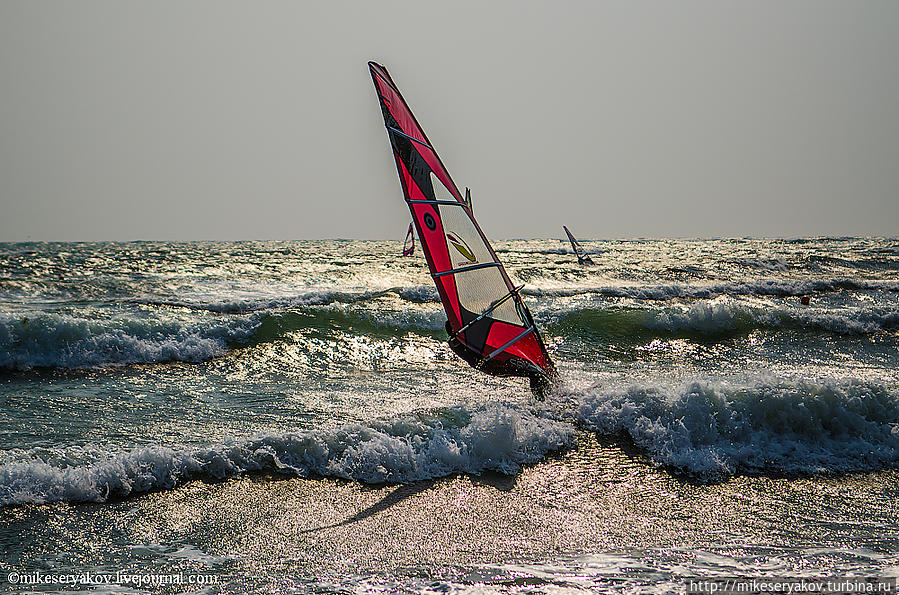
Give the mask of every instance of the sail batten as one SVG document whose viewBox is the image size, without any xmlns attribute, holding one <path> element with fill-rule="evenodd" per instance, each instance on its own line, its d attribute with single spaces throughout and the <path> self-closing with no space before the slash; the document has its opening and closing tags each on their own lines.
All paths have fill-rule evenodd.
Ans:
<svg viewBox="0 0 899 595">
<path fill-rule="evenodd" d="M 453 338 L 457 337 L 458 335 L 462 333 L 474 324 L 487 316 L 506 301 L 516 295 L 525 285 L 518 286 L 511 292 L 493 302 L 491 305 L 476 318 L 468 323 L 453 334 Z"/>
<path fill-rule="evenodd" d="M 489 242 L 472 214 L 469 191 L 462 195 L 434 148 L 384 67 L 370 61 L 369 66 L 388 133 L 405 199 L 410 210 L 414 227 L 446 313 L 450 346 L 461 357 L 475 367 L 496 375 L 529 377 L 535 390 L 544 390 L 555 376 L 555 369 L 529 311 Z"/>
<path fill-rule="evenodd" d="M 430 149 L 434 149 L 431 146 L 423 141 L 419 140 L 412 136 L 408 135 L 397 129 L 392 127 L 387 128 L 392 132 L 398 134 L 412 141 L 420 144 Z"/>
<path fill-rule="evenodd" d="M 431 200 L 413 199 L 411 200 L 407 199 L 406 203 L 417 204 L 429 204 L 442 205 L 463 207 L 463 208 L 467 205 L 457 202 L 459 201 L 443 200 Z"/>
<path fill-rule="evenodd" d="M 442 277 L 448 275 L 452 275 L 494 266 L 501 267 L 501 263 L 497 262 L 490 262 L 486 263 L 482 263 L 458 268 L 431 274 L 434 277 Z"/>
</svg>

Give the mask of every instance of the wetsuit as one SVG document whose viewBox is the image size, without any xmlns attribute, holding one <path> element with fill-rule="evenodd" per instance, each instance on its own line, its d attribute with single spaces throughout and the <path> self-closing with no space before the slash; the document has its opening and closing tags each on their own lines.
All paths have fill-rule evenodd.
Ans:
<svg viewBox="0 0 899 595">
<path fill-rule="evenodd" d="M 456 354 L 474 368 L 489 374 L 502 377 L 528 377 L 530 381 L 530 387 L 532 392 L 538 400 L 543 400 L 551 387 L 551 381 L 545 374 L 535 368 L 532 364 L 528 365 L 515 359 L 504 362 L 499 362 L 495 360 L 488 360 L 470 349 L 457 339 L 452 331 L 448 320 L 445 327 L 449 337 L 449 345 Z"/>
</svg>

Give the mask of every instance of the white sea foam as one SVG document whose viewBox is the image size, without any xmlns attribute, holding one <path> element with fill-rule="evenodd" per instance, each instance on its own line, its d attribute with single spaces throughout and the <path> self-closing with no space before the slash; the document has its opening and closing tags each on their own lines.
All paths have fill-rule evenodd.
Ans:
<svg viewBox="0 0 899 595">
<path fill-rule="evenodd" d="M 62 314 L 43 313 L 28 317 L 21 314 L 0 313 L 0 368 L 19 370 L 41 367 L 73 369 L 101 366 L 174 361 L 201 362 L 223 355 L 232 347 L 249 343 L 271 321 L 276 329 L 263 332 L 263 340 L 274 340 L 295 325 L 313 324 L 276 312 L 207 318 L 167 318 L 158 314 L 142 318 L 135 313 L 115 318 L 88 318 Z M 899 310 L 880 306 L 833 309 L 790 306 L 764 307 L 728 298 L 659 309 L 641 309 L 612 312 L 612 318 L 602 320 L 600 324 L 614 324 L 617 316 L 623 323 L 638 326 L 654 332 L 715 334 L 759 328 L 797 327 L 849 335 L 896 331 L 899 327 Z M 352 321 L 364 320 L 377 327 L 418 332 L 437 332 L 443 328 L 445 317 L 441 309 L 410 309 L 395 311 L 346 311 L 347 320 L 337 317 L 334 322 L 352 326 Z M 332 307 L 310 309 L 310 317 L 332 316 Z M 578 316 L 581 311 L 577 309 L 561 314 L 560 318 Z M 598 324 L 589 319 L 574 324 Z M 334 306 L 338 315 L 344 313 L 343 307 Z"/>
<path fill-rule="evenodd" d="M 724 295 L 739 296 L 769 296 L 788 297 L 843 290 L 865 290 L 899 292 L 899 281 L 872 281 L 848 279 L 813 280 L 772 280 L 745 281 L 704 285 L 667 284 L 661 285 L 614 285 L 545 289 L 529 286 L 522 291 L 525 295 L 567 297 L 592 294 L 641 300 L 665 300 L 682 298 L 709 299 Z"/>
<path fill-rule="evenodd" d="M 752 318 L 754 310 L 730 301 L 703 301 L 680 308 L 667 308 L 663 310 L 649 313 L 644 325 L 649 329 L 664 330 L 671 332 L 688 331 L 711 334 L 736 329 L 742 320 Z"/>
<path fill-rule="evenodd" d="M 883 386 L 851 380 L 820 380 L 776 381 L 742 384 L 719 382 L 695 382 L 680 386 L 659 385 L 595 388 L 580 395 L 576 418 L 582 428 L 610 435 L 627 434 L 658 465 L 673 467 L 705 479 L 715 479 L 739 473 L 836 473 L 875 470 L 899 466 L 899 395 Z"/>
<path fill-rule="evenodd" d="M 398 295 L 405 300 L 414 303 L 440 302 L 439 294 L 434 286 L 416 286 L 404 288 L 397 290 Z"/>
<path fill-rule="evenodd" d="M 31 317 L 0 312 L 0 368 L 15 369 L 28 369 L 34 367 L 82 368 L 102 365 L 175 361 L 203 361 L 224 353 L 230 342 L 247 342 L 259 324 L 257 320 L 250 318 L 235 318 L 188 322 L 155 318 L 135 318 L 90 319 L 63 314 L 42 313 Z"/>
<path fill-rule="evenodd" d="M 470 410 L 460 406 L 432 413 L 411 414 L 371 422 L 350 424 L 335 429 L 266 436 L 233 441 L 207 448 L 147 447 L 84 464 L 84 450 L 73 451 L 71 461 L 58 451 L 36 450 L 19 453 L 16 459 L 0 466 L 0 506 L 61 501 L 101 501 L 154 490 L 168 489 L 193 478 L 223 478 L 251 471 L 270 471 L 302 476 L 313 474 L 357 480 L 372 483 L 417 481 L 461 472 L 477 474 L 490 470 L 510 474 L 571 443 L 575 430 L 570 424 L 541 417 L 506 405 L 494 404 Z"/>
<path fill-rule="evenodd" d="M 735 264 L 746 267 L 774 271 L 787 271 L 790 267 L 782 258 L 737 258 L 732 261 Z"/>
<path fill-rule="evenodd" d="M 828 306 L 816 307 L 801 306 L 799 302 L 772 304 L 724 296 L 709 300 L 701 300 L 682 305 L 661 307 L 626 307 L 614 306 L 601 308 L 576 306 L 565 310 L 559 309 L 550 317 L 562 333 L 575 332 L 582 328 L 603 332 L 621 333 L 639 338 L 644 330 L 663 335 L 683 333 L 705 335 L 715 335 L 748 332 L 757 329 L 802 329 L 808 332 L 826 332 L 845 335 L 862 335 L 899 330 L 899 308 L 883 306 Z"/>
<path fill-rule="evenodd" d="M 155 445 L 113 455 L 96 448 L 44 448 L 8 452 L 0 466 L 0 505 L 65 501 L 102 501 L 154 490 L 169 489 L 194 478 L 223 478 L 254 471 L 277 472 L 303 477 L 313 474 L 373 483 L 418 481 L 461 472 L 478 474 L 488 470 L 511 474 L 572 443 L 576 428 L 608 435 L 626 435 L 656 463 L 710 481 L 741 473 L 843 473 L 899 467 L 899 394 L 884 386 L 852 380 L 825 379 L 745 383 L 703 381 L 677 385 L 598 386 L 574 396 L 574 406 L 536 413 L 504 404 L 492 404 L 470 409 L 460 406 L 433 412 L 407 414 L 378 420 L 304 432 L 261 436 L 200 448 Z"/>
<path fill-rule="evenodd" d="M 790 325 L 823 330 L 839 334 L 868 334 L 899 329 L 899 311 L 882 307 L 829 309 L 790 307 L 765 307 L 743 303 L 734 300 L 721 298 L 711 301 L 701 301 L 688 306 L 667 308 L 649 313 L 645 322 L 646 327 L 652 329 L 663 329 L 670 332 L 687 331 L 705 333 L 713 333 L 750 327 L 777 327 Z"/>
</svg>

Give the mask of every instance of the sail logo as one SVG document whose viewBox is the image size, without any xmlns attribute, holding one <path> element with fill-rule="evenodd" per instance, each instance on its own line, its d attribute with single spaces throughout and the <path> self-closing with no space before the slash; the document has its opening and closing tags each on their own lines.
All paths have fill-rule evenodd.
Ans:
<svg viewBox="0 0 899 595">
<path fill-rule="evenodd" d="M 452 232 L 447 232 L 446 237 L 450 245 L 464 257 L 470 263 L 476 263 L 477 259 L 472 250 L 464 240 L 456 234 Z"/>
</svg>

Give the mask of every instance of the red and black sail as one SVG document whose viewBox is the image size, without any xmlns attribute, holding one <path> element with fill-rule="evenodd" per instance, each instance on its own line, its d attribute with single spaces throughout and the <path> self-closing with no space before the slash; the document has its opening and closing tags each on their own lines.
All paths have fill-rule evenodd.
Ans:
<svg viewBox="0 0 899 595">
<path fill-rule="evenodd" d="M 404 256 L 411 256 L 414 252 L 414 246 L 415 246 L 413 230 L 413 223 L 410 222 L 409 226 L 404 242 L 402 254 Z"/>
<path fill-rule="evenodd" d="M 555 370 L 529 311 L 473 216 L 470 205 L 460 192 L 385 68 L 373 62 L 368 62 L 389 136 L 406 202 L 430 270 L 448 317 L 447 328 L 453 350 L 475 367 L 492 374 L 531 377 L 533 388 L 544 390 L 555 376 Z"/>
</svg>

